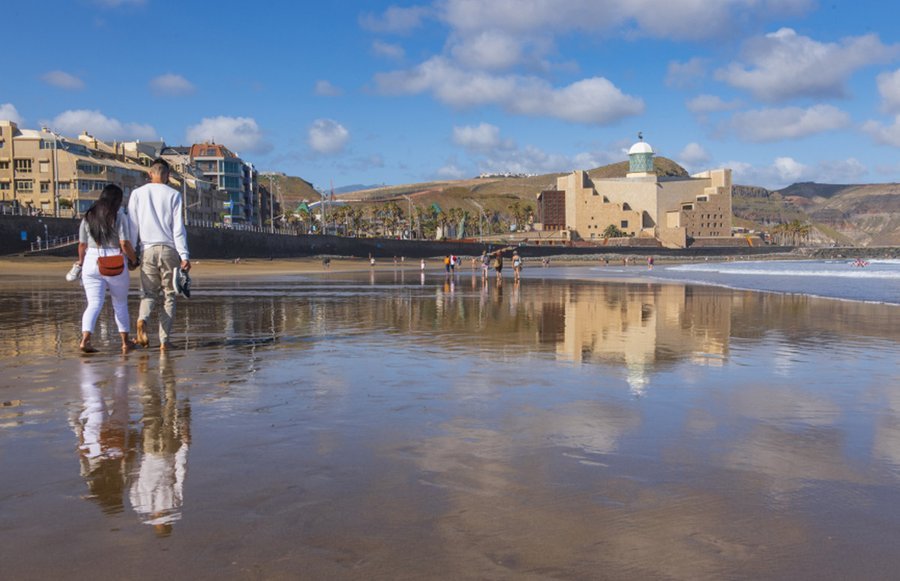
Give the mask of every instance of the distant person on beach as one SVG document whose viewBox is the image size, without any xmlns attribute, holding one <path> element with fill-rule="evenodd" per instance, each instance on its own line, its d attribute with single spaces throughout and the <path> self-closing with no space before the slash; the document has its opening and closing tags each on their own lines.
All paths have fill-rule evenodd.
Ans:
<svg viewBox="0 0 900 581">
<path fill-rule="evenodd" d="M 653 269 L 654 261 L 654 260 L 653 256 L 649 256 L 647 260 L 648 264 L 648 269 L 651 270 Z"/>
<path fill-rule="evenodd" d="M 501 251 L 497 251 L 495 256 L 493 265 L 496 273 L 497 280 L 499 281 L 502 279 L 503 259 Z"/>
<path fill-rule="evenodd" d="M 512 258 L 514 274 L 514 281 L 519 283 L 520 279 L 523 263 L 522 258 L 518 255 L 517 251 L 514 251 Z"/>
<path fill-rule="evenodd" d="M 92 334 L 103 305 L 107 288 L 111 296 L 117 326 L 122 342 L 122 352 L 129 352 L 135 345 L 129 338 L 130 324 L 127 301 L 130 280 L 126 265 L 133 270 L 138 266 L 138 260 L 128 234 L 128 220 L 122 208 L 123 192 L 118 186 L 110 184 L 103 189 L 98 199 L 85 214 L 79 229 L 78 259 L 66 279 L 76 280 L 80 272 L 88 306 L 82 316 L 82 337 L 79 349 L 86 354 L 98 351 L 92 346 Z M 103 257 L 105 262 L 117 262 L 108 268 L 100 263 Z"/>
<path fill-rule="evenodd" d="M 170 167 L 164 159 L 155 159 L 151 165 L 149 171 L 151 182 L 134 190 L 129 198 L 128 211 L 133 237 L 140 240 L 141 254 L 141 287 L 142 295 L 137 323 L 136 342 L 145 347 L 149 346 L 148 322 L 160 293 L 164 293 L 164 305 L 158 316 L 160 349 L 165 350 L 171 347 L 169 338 L 175 314 L 177 292 L 173 284 L 173 278 L 181 276 L 179 269 L 187 273 L 191 267 L 188 251 L 181 193 L 168 185 Z"/>
<path fill-rule="evenodd" d="M 450 255 L 446 255 L 444 258 L 444 262 L 445 268 L 447 274 L 450 274 L 451 268 L 451 260 L 452 260 Z"/>
<path fill-rule="evenodd" d="M 420 270 L 424 272 L 426 268 L 426 262 L 424 258 L 420 260 Z"/>
<path fill-rule="evenodd" d="M 482 278 L 486 278 L 489 270 L 491 261 L 489 256 L 485 250 L 481 255 L 482 273 Z"/>
<path fill-rule="evenodd" d="M 330 257 L 326 257 L 322 260 L 323 267 L 325 270 L 330 269 L 331 262 L 331 258 Z"/>
<path fill-rule="evenodd" d="M 376 261 L 374 256 L 370 254 L 369 257 L 370 266 L 373 267 L 376 265 Z"/>
</svg>

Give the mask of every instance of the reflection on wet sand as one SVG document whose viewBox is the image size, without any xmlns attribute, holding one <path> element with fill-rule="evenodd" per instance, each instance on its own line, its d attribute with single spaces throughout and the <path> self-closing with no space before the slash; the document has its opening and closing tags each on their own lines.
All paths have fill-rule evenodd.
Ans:
<svg viewBox="0 0 900 581">
<path fill-rule="evenodd" d="M 175 374 L 171 360 L 166 356 L 160 357 L 158 369 L 152 366 L 148 354 L 140 354 L 133 372 L 129 361 L 118 361 L 111 374 L 100 362 L 84 362 L 80 365 L 82 410 L 72 423 L 78 442 L 81 473 L 91 493 L 88 498 L 95 500 L 108 512 L 121 512 L 126 491 L 132 508 L 142 523 L 153 526 L 158 534 L 171 534 L 172 525 L 180 519 L 190 440 L 190 403 L 177 397 Z M 130 420 L 129 383 L 133 374 L 137 378 L 136 389 L 140 402 L 140 430 L 133 429 Z M 107 403 L 103 390 L 110 386 L 111 403 Z"/>
<path fill-rule="evenodd" d="M 1 550 L 27 556 L 3 571 L 22 577 L 61 573 L 72 561 L 37 559 L 47 530 L 62 530 L 74 555 L 98 538 L 119 550 L 106 563 L 112 576 L 125 576 L 150 555 L 166 554 L 153 574 L 282 578 L 302 573 L 312 578 L 550 578 L 671 579 L 880 577 L 900 566 L 894 522 L 900 519 L 900 380 L 896 307 L 666 284 L 594 283 L 527 278 L 519 284 L 464 272 L 450 276 L 394 270 L 313 280 L 227 281 L 201 286 L 179 312 L 177 350 L 162 359 L 155 351 L 79 360 L 67 356 L 63 297 L 29 292 L 18 315 L 0 313 L 0 345 L 31 355 L 0 362 L 2 400 L 18 402 L 0 417 L 0 476 Z M 69 408 L 64 437 L 58 435 L 59 409 Z M 72 428 L 78 439 L 78 468 L 73 467 Z M 114 346 L 116 328 L 109 326 L 106 339 Z M 29 450 L 36 461 L 24 461 L 19 450 Z M 192 430 L 204 445 L 192 447 Z"/>
<path fill-rule="evenodd" d="M 137 466 L 133 473 L 129 496 L 132 507 L 143 523 L 154 526 L 158 534 L 169 534 L 173 523 L 181 518 L 184 484 L 187 471 L 187 460 L 190 442 L 190 402 L 184 398 L 179 400 L 176 390 L 175 371 L 170 357 L 164 355 L 159 358 L 159 369 L 152 370 L 147 357 L 141 357 L 137 366 L 138 386 L 142 411 L 141 454 L 136 462 Z"/>
<path fill-rule="evenodd" d="M 88 362 L 80 364 L 80 386 L 83 408 L 80 414 L 72 419 L 71 423 L 77 437 L 81 474 L 88 486 L 90 493 L 89 498 L 98 502 L 105 511 L 118 512 L 122 510 L 128 464 L 133 456 L 133 442 L 135 435 L 130 431 L 128 394 L 129 370 L 125 363 L 115 366 L 111 377 L 105 377 L 108 370 Z M 106 401 L 103 389 L 110 386 L 111 404 Z"/>
</svg>

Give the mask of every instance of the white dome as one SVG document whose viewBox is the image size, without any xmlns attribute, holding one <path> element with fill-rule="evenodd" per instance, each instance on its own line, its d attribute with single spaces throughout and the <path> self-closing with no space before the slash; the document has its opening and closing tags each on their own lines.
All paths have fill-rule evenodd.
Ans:
<svg viewBox="0 0 900 581">
<path fill-rule="evenodd" d="M 630 155 L 636 154 L 647 153 L 652 154 L 653 152 L 652 147 L 647 143 L 643 141 L 639 141 L 633 145 L 630 149 L 628 153 Z"/>
</svg>

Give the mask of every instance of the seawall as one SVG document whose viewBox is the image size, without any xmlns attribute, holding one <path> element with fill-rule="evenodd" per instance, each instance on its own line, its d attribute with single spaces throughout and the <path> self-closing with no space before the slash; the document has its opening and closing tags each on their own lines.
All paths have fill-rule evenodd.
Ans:
<svg viewBox="0 0 900 581">
<path fill-rule="evenodd" d="M 193 258 L 204 259 L 264 258 L 284 258 L 323 255 L 365 257 L 371 255 L 378 257 L 404 256 L 408 258 L 424 258 L 454 254 L 465 256 L 479 255 L 483 250 L 491 250 L 503 246 L 477 243 L 402 240 L 379 238 L 351 238 L 334 236 L 310 235 L 291 236 L 218 228 L 188 227 L 188 244 Z M 525 246 L 517 249 L 525 257 L 614 255 L 649 255 L 677 257 L 708 256 L 749 256 L 791 252 L 791 247 L 750 247 L 744 246 L 677 249 L 634 247 L 620 247 L 580 246 L 572 247 L 550 246 Z M 27 251 L 37 236 L 54 238 L 75 235 L 80 221 L 68 218 L 42 218 L 19 216 L 0 216 L 0 254 L 21 254 Z M 76 249 L 73 245 L 41 252 L 46 255 L 63 256 L 76 256 Z M 23 231 L 28 240 L 21 240 Z"/>
</svg>

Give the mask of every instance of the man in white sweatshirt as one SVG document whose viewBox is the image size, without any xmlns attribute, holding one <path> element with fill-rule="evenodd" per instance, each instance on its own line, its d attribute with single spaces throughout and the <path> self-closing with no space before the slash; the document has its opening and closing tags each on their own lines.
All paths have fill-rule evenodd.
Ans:
<svg viewBox="0 0 900 581">
<path fill-rule="evenodd" d="M 170 347 L 169 336 L 175 313 L 175 302 L 176 294 L 172 284 L 173 275 L 179 266 L 186 271 L 191 270 L 183 216 L 183 201 L 180 192 L 168 186 L 169 166 L 165 160 L 157 159 L 150 166 L 150 183 L 134 190 L 129 197 L 128 211 L 132 235 L 140 240 L 140 246 L 142 250 L 140 279 L 142 295 L 137 322 L 136 342 L 146 348 L 149 344 L 147 323 L 161 290 L 165 296 L 164 307 L 159 316 L 159 329 L 160 347 L 163 351 Z"/>
</svg>

